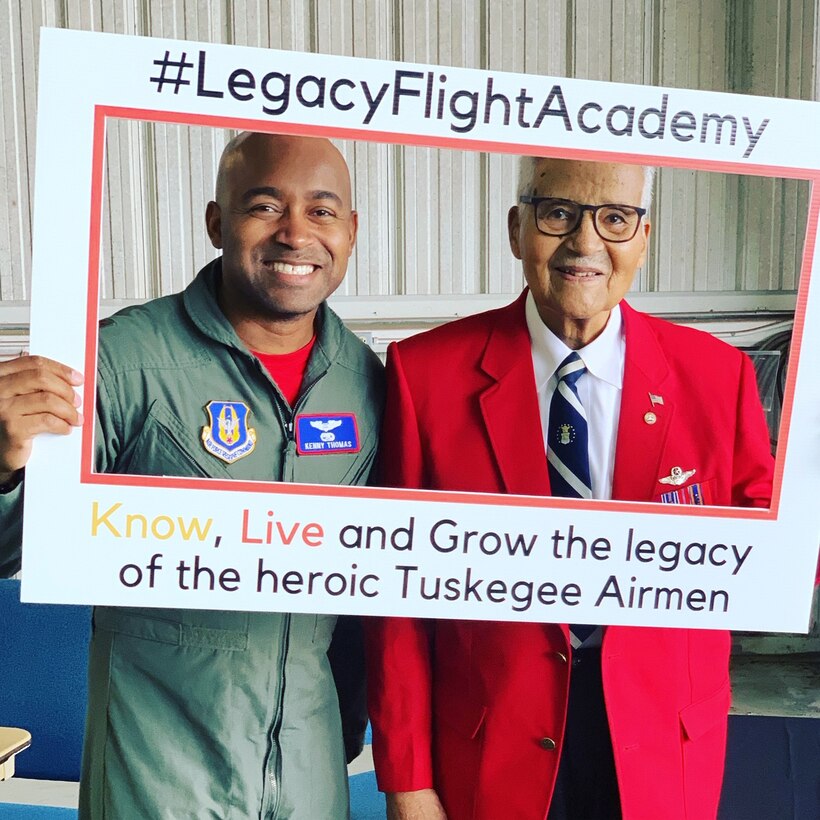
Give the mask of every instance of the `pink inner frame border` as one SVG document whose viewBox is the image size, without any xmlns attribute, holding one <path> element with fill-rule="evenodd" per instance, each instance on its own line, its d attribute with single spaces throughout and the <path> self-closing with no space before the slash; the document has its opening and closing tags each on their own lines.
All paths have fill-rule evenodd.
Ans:
<svg viewBox="0 0 820 820">
<path fill-rule="evenodd" d="M 94 115 L 85 361 L 86 384 L 81 453 L 80 484 L 220 490 L 242 492 L 403 500 L 419 500 L 446 503 L 487 504 L 505 507 L 560 508 L 670 514 L 739 519 L 776 520 L 779 512 L 785 456 L 789 435 L 795 383 L 801 349 L 811 267 L 820 216 L 820 170 L 705 160 L 694 162 L 677 158 L 523 145 L 457 138 L 435 137 L 358 129 L 316 126 L 209 115 L 97 105 Z M 99 279 L 106 118 L 248 130 L 295 135 L 317 135 L 343 139 L 498 153 L 542 155 L 546 149 L 554 157 L 647 164 L 747 175 L 810 180 L 812 184 L 790 354 L 780 422 L 780 434 L 775 461 L 772 507 L 767 510 L 750 508 L 675 506 L 647 502 L 583 501 L 544 497 L 302 484 L 94 473 L 92 468 L 96 386 L 97 334 L 99 311 Z"/>
</svg>

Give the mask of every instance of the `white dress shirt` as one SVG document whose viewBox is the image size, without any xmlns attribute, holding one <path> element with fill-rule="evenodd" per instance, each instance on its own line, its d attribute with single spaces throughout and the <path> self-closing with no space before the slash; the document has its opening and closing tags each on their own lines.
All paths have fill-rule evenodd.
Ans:
<svg viewBox="0 0 820 820">
<path fill-rule="evenodd" d="M 588 449 L 592 495 L 596 499 L 611 499 L 618 425 L 623 381 L 625 346 L 620 308 L 616 304 L 602 333 L 589 344 L 577 351 L 587 369 L 577 381 L 576 387 L 588 421 Z M 533 365 L 546 458 L 550 403 L 557 384 L 556 372 L 564 360 L 572 351 L 544 324 L 539 315 L 531 291 L 526 297 L 526 320 L 531 342 Z M 602 643 L 604 627 L 599 626 L 583 641 L 578 640 L 571 631 L 570 638 L 573 649 L 598 647 Z"/>
<path fill-rule="evenodd" d="M 587 369 L 576 384 L 580 400 L 584 408 L 588 422 L 588 444 L 592 497 L 598 499 L 611 499 L 618 423 L 623 381 L 625 348 L 620 307 L 616 305 L 612 311 L 604 331 L 592 342 L 577 351 Z M 526 320 L 531 342 L 533 365 L 546 456 L 550 402 L 557 384 L 556 372 L 564 360 L 573 351 L 545 326 L 539 315 L 531 291 L 526 298 Z"/>
</svg>

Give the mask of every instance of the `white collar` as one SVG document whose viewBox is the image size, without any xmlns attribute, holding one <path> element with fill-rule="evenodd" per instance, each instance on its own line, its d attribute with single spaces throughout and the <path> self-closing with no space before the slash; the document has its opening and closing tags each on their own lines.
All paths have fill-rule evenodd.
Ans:
<svg viewBox="0 0 820 820">
<path fill-rule="evenodd" d="M 621 390 L 623 381 L 625 343 L 622 328 L 622 319 L 620 306 L 616 305 L 612 310 L 603 332 L 586 346 L 576 351 L 581 357 L 589 373 Z M 563 361 L 573 351 L 541 321 L 531 290 L 526 296 L 525 309 L 526 322 L 531 341 L 536 387 L 542 391 Z"/>
</svg>

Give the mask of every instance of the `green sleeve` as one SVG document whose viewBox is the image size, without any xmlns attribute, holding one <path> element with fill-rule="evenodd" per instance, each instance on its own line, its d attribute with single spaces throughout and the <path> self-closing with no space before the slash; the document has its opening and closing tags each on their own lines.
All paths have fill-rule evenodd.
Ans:
<svg viewBox="0 0 820 820">
<path fill-rule="evenodd" d="M 328 651 L 328 655 L 338 696 L 346 758 L 348 764 L 362 752 L 367 722 L 363 631 L 360 618 L 356 616 L 339 616 Z"/>
<path fill-rule="evenodd" d="M 23 482 L 9 493 L 0 494 L 0 577 L 7 578 L 19 571 L 21 562 L 23 494 Z"/>
<path fill-rule="evenodd" d="M 0 493 L 0 578 L 10 577 L 20 570 L 22 545 L 24 481 L 14 489 L 6 493 Z M 119 403 L 111 401 L 104 378 L 100 374 L 97 401 L 97 416 L 95 425 L 96 461 L 96 471 L 103 472 L 109 470 L 114 463 L 119 449 L 117 431 Z"/>
</svg>

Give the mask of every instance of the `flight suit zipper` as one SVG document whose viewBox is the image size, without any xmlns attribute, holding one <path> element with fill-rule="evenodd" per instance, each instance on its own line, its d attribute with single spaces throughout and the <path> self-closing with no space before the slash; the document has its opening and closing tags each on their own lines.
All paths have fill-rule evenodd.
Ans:
<svg viewBox="0 0 820 820">
<path fill-rule="evenodd" d="M 265 766 L 266 786 L 264 790 L 262 817 L 266 820 L 276 820 L 281 799 L 281 747 L 279 741 L 285 692 L 287 682 L 285 674 L 291 622 L 291 614 L 283 614 L 284 624 L 281 652 L 282 674 L 276 706 L 276 713 L 270 733 L 270 752 Z M 294 421 L 299 409 L 315 386 L 327 372 L 327 367 L 308 383 L 303 385 L 292 410 L 279 389 L 258 359 L 257 364 L 274 388 L 274 402 L 278 419 L 287 439 L 283 456 L 281 481 L 294 482 L 295 468 L 297 454 Z"/>
<path fill-rule="evenodd" d="M 327 372 L 327 368 L 309 382 L 303 385 L 292 409 L 289 413 L 289 420 L 283 422 L 283 427 L 286 431 L 287 439 L 283 460 L 283 481 L 292 482 L 296 480 L 295 473 L 297 454 L 297 449 L 294 422 L 300 408 L 304 405 L 308 396 L 315 386 Z"/>
<path fill-rule="evenodd" d="M 270 742 L 270 748 L 265 767 L 266 784 L 263 793 L 263 806 L 261 816 L 265 820 L 276 820 L 281 800 L 282 752 L 279 737 L 282 723 L 285 693 L 287 682 L 285 671 L 287 667 L 287 660 L 291 621 L 291 615 L 287 613 L 282 613 L 283 625 L 280 652 L 281 671 L 274 717 L 269 736 Z"/>
<path fill-rule="evenodd" d="M 285 482 L 295 482 L 295 471 L 297 451 L 294 422 L 299 409 L 305 402 L 309 394 L 315 386 L 329 371 L 327 367 L 315 376 L 310 382 L 303 384 L 293 408 L 291 409 L 275 382 L 259 360 L 255 358 L 256 366 L 274 388 L 274 404 L 281 427 L 285 434 L 285 447 L 283 455 L 281 480 Z"/>
</svg>

